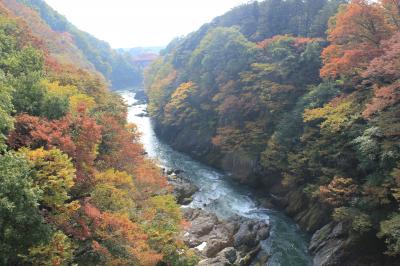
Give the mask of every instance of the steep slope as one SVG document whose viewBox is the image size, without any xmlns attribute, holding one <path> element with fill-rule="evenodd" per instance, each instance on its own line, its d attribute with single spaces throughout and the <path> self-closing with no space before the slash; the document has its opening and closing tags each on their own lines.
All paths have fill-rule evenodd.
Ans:
<svg viewBox="0 0 400 266">
<path fill-rule="evenodd" d="M 35 27 L 35 32 L 31 31 L 32 15 L 27 16 L 28 21 L 16 16 L 0 2 L 0 265 L 160 265 L 196 265 L 196 259 L 179 238 L 184 223 L 180 210 L 161 170 L 145 156 L 135 125 L 127 124 L 127 108 L 119 95 L 108 91 L 107 85 L 99 74 L 84 70 L 57 58 L 66 51 L 61 49 L 59 53 L 51 53 L 47 45 L 58 46 L 49 39 L 45 40 L 38 37 L 49 33 L 48 28 L 43 26 L 44 33 Z M 50 32 L 57 42 L 58 36 Z M 21 13 L 26 6 L 19 6 Z"/>
<path fill-rule="evenodd" d="M 140 86 L 142 81 L 142 71 L 138 65 L 136 65 L 131 56 L 127 53 L 120 53 L 112 49 L 106 42 L 99 40 L 87 33 L 80 30 L 66 20 L 66 18 L 59 14 L 49 6 L 42 0 L 7 0 L 2 1 L 13 14 L 24 18 L 33 32 L 41 37 L 45 41 L 50 52 L 60 61 L 91 70 L 95 69 L 103 75 L 111 84 L 113 88 L 117 89 Z"/>
<path fill-rule="evenodd" d="M 317 265 L 392 265 L 399 257 L 399 182 L 400 134 L 398 57 L 400 51 L 398 47 L 400 12 L 398 1 L 388 0 L 373 2 L 358 0 L 338 7 L 341 1 L 294 1 L 269 0 L 262 2 L 256 2 L 236 8 L 184 38 L 174 40 L 146 73 L 145 85 L 149 98 L 149 110 L 155 122 L 158 134 L 174 147 L 206 162 L 232 173 L 232 177 L 239 181 L 257 186 L 263 195 L 273 194 L 272 201 L 294 217 L 305 230 L 315 233 L 310 247 Z"/>
</svg>

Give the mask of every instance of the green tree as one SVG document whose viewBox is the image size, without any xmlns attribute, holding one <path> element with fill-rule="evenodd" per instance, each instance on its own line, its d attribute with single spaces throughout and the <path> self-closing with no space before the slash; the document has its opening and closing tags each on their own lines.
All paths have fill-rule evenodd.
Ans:
<svg viewBox="0 0 400 266">
<path fill-rule="evenodd" d="M 399 255 L 400 253 L 400 213 L 399 215 L 398 213 L 393 215 L 390 219 L 382 221 L 380 225 L 380 230 L 378 234 L 379 237 L 384 238 L 387 245 L 388 251 L 387 249 L 387 254 L 394 256 Z"/>
<path fill-rule="evenodd" d="M 38 187 L 34 186 L 33 177 L 33 173 L 28 162 L 20 156 L 13 153 L 7 153 L 0 156 L 0 264 L 5 265 L 20 265 L 21 261 L 20 255 L 27 255 L 29 248 L 42 243 L 46 243 L 50 234 L 50 227 L 44 223 L 43 219 L 39 212 L 38 206 L 42 195 L 42 191 Z"/>
<path fill-rule="evenodd" d="M 14 120 L 11 115 L 11 114 L 14 109 L 14 108 L 12 104 L 12 89 L 8 86 L 5 83 L 5 78 L 4 73 L 3 74 L 0 70 L 0 100 L 1 98 L 0 105 L 0 150 L 1 150 L 5 148 L 4 144 L 8 131 L 12 129 L 13 127 L 13 120 Z"/>
</svg>

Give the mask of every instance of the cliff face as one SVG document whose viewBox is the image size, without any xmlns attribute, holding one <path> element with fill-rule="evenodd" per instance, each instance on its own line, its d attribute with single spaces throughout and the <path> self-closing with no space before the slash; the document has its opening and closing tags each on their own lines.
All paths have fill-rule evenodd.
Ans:
<svg viewBox="0 0 400 266">
<path fill-rule="evenodd" d="M 375 4 L 360 1 L 344 5 L 337 11 L 331 0 L 322 5 L 314 21 L 326 21 L 333 16 L 326 35 L 313 33 L 311 24 L 300 24 L 303 30 L 297 31 L 287 23 L 277 32 L 270 30 L 269 23 L 292 16 L 302 19 L 303 10 L 295 15 L 287 3 L 278 10 L 274 0 L 240 7 L 216 19 L 185 38 L 176 40 L 169 45 L 162 56 L 147 70 L 145 83 L 149 101 L 149 110 L 156 124 L 156 132 L 173 147 L 207 163 L 231 173 L 234 179 L 262 188 L 265 195 L 274 194 L 273 201 L 295 219 L 303 229 L 316 234 L 311 249 L 316 256 L 316 265 L 341 265 L 345 262 L 351 265 L 389 264 L 399 256 L 398 237 L 399 175 L 400 141 L 399 128 L 400 123 L 398 57 L 400 49 L 398 20 L 400 16 L 398 9 L 385 0 Z M 368 33 L 371 39 L 363 39 L 364 29 L 360 22 L 373 21 L 378 28 Z M 234 14 L 242 19 L 236 22 Z M 289 33 L 295 36 L 282 35 Z"/>
</svg>

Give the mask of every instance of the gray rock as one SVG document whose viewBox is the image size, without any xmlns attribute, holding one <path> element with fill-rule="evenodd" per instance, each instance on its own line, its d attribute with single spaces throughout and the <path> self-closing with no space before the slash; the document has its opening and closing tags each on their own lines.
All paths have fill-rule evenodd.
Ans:
<svg viewBox="0 0 400 266">
<path fill-rule="evenodd" d="M 188 180 L 182 177 L 176 176 L 174 173 L 174 176 L 168 176 L 168 180 L 169 184 L 173 186 L 173 193 L 176 198 L 178 204 L 184 205 L 188 205 L 192 200 L 192 195 L 193 195 L 198 191 L 198 187 L 193 184 Z M 169 170 L 168 169 L 167 174 Z"/>
<path fill-rule="evenodd" d="M 248 250 L 252 249 L 257 246 L 260 241 L 266 239 L 269 234 L 269 226 L 265 223 L 261 221 L 257 221 L 248 219 L 246 220 L 242 219 L 239 229 L 234 236 L 234 247 L 240 250 L 248 251 Z"/>
<path fill-rule="evenodd" d="M 246 221 L 241 224 L 239 229 L 237 233 L 235 234 L 234 239 L 234 244 L 235 248 L 239 248 L 243 246 L 247 247 L 252 248 L 257 245 L 256 244 L 257 232 L 253 229 L 254 225 L 254 221 Z"/>
<path fill-rule="evenodd" d="M 237 258 L 236 250 L 232 247 L 227 247 L 218 253 L 214 258 L 210 258 L 200 261 L 198 265 L 201 266 L 216 266 L 225 265 L 223 266 L 238 265 L 234 262 L 236 262 Z"/>
<path fill-rule="evenodd" d="M 234 263 L 237 259 L 237 254 L 236 250 L 232 247 L 228 247 L 219 252 L 217 256 L 221 257 L 221 256 L 227 259 L 230 263 Z"/>
<path fill-rule="evenodd" d="M 229 266 L 233 265 L 233 264 L 229 262 L 226 258 L 220 257 L 216 257 L 214 258 L 210 258 L 202 260 L 198 263 L 198 266 Z"/>
<path fill-rule="evenodd" d="M 232 245 L 232 236 L 233 232 L 228 229 L 223 223 L 218 223 L 220 224 L 215 225 L 213 229 L 206 237 L 207 238 L 202 238 L 203 241 L 208 243 L 204 251 L 205 256 L 209 257 L 213 257 L 223 249 Z"/>
<path fill-rule="evenodd" d="M 196 252 L 199 257 L 204 259 L 198 265 L 248 265 L 256 256 L 260 249 L 260 241 L 268 236 L 269 229 L 267 224 L 242 217 L 233 217 L 227 221 L 218 219 L 216 215 L 205 211 L 201 209 L 183 208 L 183 214 L 184 218 L 191 223 L 191 227 L 187 231 L 183 233 L 183 241 Z"/>
<path fill-rule="evenodd" d="M 200 209 L 185 208 L 183 211 L 183 217 L 191 223 L 191 227 L 185 234 L 183 238 L 184 242 L 190 247 L 195 247 L 199 245 L 203 242 L 201 237 L 207 235 L 212 231 L 214 227 L 218 222 L 217 217 L 213 214 L 208 213 Z"/>
<path fill-rule="evenodd" d="M 329 223 L 313 234 L 310 244 L 309 248 L 310 252 L 314 255 L 313 262 L 314 265 L 323 266 L 340 265 L 340 261 L 339 261 L 342 256 L 342 252 L 346 249 L 347 243 L 346 236 L 346 232 L 342 223 L 337 224 Z"/>
</svg>

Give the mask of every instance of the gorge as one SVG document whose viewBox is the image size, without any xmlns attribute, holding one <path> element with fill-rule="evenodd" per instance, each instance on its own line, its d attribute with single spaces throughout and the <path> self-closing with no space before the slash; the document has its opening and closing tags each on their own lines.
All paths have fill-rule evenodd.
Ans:
<svg viewBox="0 0 400 266">
<path fill-rule="evenodd" d="M 49 5 L 57 3 L 62 12 L 67 9 L 102 32 L 112 33 L 124 31 L 112 41 L 164 36 L 168 30 L 163 26 L 174 19 L 176 28 L 194 21 L 195 15 L 208 13 L 219 4 L 229 9 L 232 0 L 219 0 L 213 7 L 206 0 L 180 3 L 173 0 L 149 6 L 145 1 L 98 1 L 20 0 L 0 0 L 0 266 L 69 266 L 74 265 L 103 266 L 262 266 L 390 266 L 399 265 L 400 253 L 400 0 L 267 0 L 246 2 L 209 21 L 185 36 L 177 37 L 164 47 L 113 48 L 107 43 L 79 29 Z M 119 18 L 124 14 L 128 22 L 134 14 L 148 22 L 131 25 Z M 190 8 L 191 3 L 200 4 L 204 9 L 180 14 L 181 7 Z M 155 24 L 158 30 L 135 36 L 131 30 L 152 29 Z"/>
<path fill-rule="evenodd" d="M 262 244 L 263 250 L 269 258 L 267 265 L 311 265 L 311 259 L 308 253 L 308 237 L 300 231 L 293 221 L 278 211 L 261 207 L 257 202 L 253 195 L 251 195 L 252 190 L 234 183 L 229 178 L 226 173 L 222 173 L 190 158 L 189 156 L 176 151 L 169 146 L 158 139 L 155 133 L 149 117 L 143 116 L 138 116 L 146 110 L 146 105 L 137 105 L 132 92 L 122 92 L 121 94 L 130 106 L 128 117 L 129 121 L 135 123 L 142 134 L 141 138 L 145 148 L 151 158 L 154 158 L 163 168 L 172 169 L 180 169 L 184 171 L 183 175 L 190 179 L 199 189 L 199 192 L 195 193 L 193 197 L 193 202 L 188 206 L 194 208 L 203 208 L 211 213 L 215 213 L 221 218 L 229 218 L 235 215 L 268 222 L 271 226 L 271 230 L 269 238 Z"/>
</svg>

